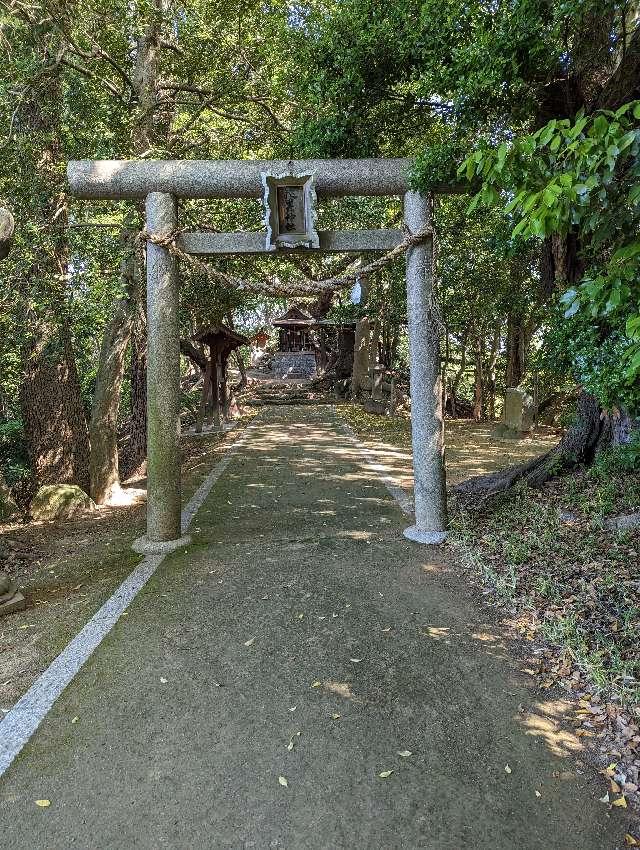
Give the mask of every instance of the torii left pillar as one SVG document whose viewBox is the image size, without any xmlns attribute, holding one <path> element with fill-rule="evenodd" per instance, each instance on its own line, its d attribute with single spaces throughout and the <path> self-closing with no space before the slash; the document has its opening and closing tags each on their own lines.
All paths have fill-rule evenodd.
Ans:
<svg viewBox="0 0 640 850">
<path fill-rule="evenodd" d="M 147 392 L 147 535 L 136 541 L 134 547 L 138 552 L 159 553 L 173 550 L 187 544 L 191 538 L 181 535 L 181 479 L 179 442 L 180 430 L 180 397 L 179 292 L 177 262 L 167 247 L 147 240 L 147 313 L 148 335 Z M 165 239 L 177 230 L 177 204 L 174 195 L 162 192 L 151 192 L 146 199 L 147 230 L 150 235 Z"/>
</svg>

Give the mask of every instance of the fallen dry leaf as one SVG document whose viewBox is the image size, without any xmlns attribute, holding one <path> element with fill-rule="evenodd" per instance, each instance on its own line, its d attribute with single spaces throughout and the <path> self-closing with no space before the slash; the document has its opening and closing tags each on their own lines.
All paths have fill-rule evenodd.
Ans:
<svg viewBox="0 0 640 850">
<path fill-rule="evenodd" d="M 617 807 L 626 808 L 627 808 L 627 803 L 625 797 L 621 797 L 613 801 L 612 805 Z"/>
<path fill-rule="evenodd" d="M 283 776 L 282 775 L 278 777 L 278 781 L 280 785 L 284 787 L 288 787 L 288 783 L 287 779 Z"/>
<path fill-rule="evenodd" d="M 255 639 L 255 637 L 244 642 L 244 646 L 246 647 L 250 647 L 254 643 Z"/>
<path fill-rule="evenodd" d="M 636 838 L 632 835 L 630 833 L 626 833 L 624 837 L 625 842 L 625 846 L 640 847 L 640 840 Z"/>
<path fill-rule="evenodd" d="M 512 770 L 508 763 L 506 764 L 504 768 L 504 769 L 507 774 L 511 774 L 512 772 Z"/>
<path fill-rule="evenodd" d="M 392 770 L 387 770 L 380 772 L 378 775 L 379 777 L 384 779 L 389 777 L 394 771 Z"/>
<path fill-rule="evenodd" d="M 46 799 L 40 799 L 35 801 L 36 805 L 42 808 L 46 808 L 50 806 L 51 804 L 50 800 Z"/>
<path fill-rule="evenodd" d="M 397 751 L 397 755 L 401 757 L 406 758 L 410 757 L 412 754 L 412 752 L 408 750 Z"/>
</svg>

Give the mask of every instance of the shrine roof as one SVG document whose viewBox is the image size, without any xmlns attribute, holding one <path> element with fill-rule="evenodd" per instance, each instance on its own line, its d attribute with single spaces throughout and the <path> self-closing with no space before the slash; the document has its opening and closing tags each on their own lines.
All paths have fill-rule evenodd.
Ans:
<svg viewBox="0 0 640 850">
<path fill-rule="evenodd" d="M 272 325 L 277 326 L 289 326 L 300 325 L 307 326 L 316 324 L 316 320 L 304 312 L 300 308 L 293 306 L 286 313 L 277 319 L 273 320 Z"/>
<path fill-rule="evenodd" d="M 201 328 L 193 337 L 194 340 L 212 346 L 219 346 L 231 351 L 243 345 L 249 345 L 249 339 L 243 335 L 237 333 L 224 325 L 221 324 L 217 325 L 212 325 Z"/>
</svg>

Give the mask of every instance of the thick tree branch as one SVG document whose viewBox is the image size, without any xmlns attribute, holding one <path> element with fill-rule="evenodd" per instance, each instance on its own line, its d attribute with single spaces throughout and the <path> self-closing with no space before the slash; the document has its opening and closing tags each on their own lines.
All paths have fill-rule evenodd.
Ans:
<svg viewBox="0 0 640 850">
<path fill-rule="evenodd" d="M 616 109 L 625 103 L 640 97 L 640 26 L 637 26 L 627 43 L 626 48 L 622 55 L 620 62 L 611 76 L 604 85 L 592 106 L 591 111 L 598 109 Z"/>
<path fill-rule="evenodd" d="M 59 61 L 63 64 L 86 77 L 104 85 L 107 90 L 122 103 L 126 106 L 128 105 L 122 94 L 112 82 L 98 75 L 89 69 L 79 65 L 66 57 L 64 57 Z"/>
</svg>

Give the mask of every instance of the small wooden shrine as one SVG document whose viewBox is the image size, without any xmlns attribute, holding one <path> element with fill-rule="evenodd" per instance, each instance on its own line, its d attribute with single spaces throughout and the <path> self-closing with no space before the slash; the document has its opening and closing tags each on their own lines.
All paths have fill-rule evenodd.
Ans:
<svg viewBox="0 0 640 850">
<path fill-rule="evenodd" d="M 314 351 L 316 347 L 310 329 L 316 324 L 316 320 L 294 305 L 284 315 L 274 320 L 272 324 L 279 329 L 279 352 L 291 352 Z"/>
<path fill-rule="evenodd" d="M 250 343 L 247 338 L 223 325 L 214 325 L 202 329 L 193 336 L 194 341 L 209 348 L 207 364 L 205 371 L 201 403 L 197 416 L 195 429 L 196 433 L 200 433 L 206 418 L 207 424 L 219 427 L 228 418 L 230 397 L 227 386 L 227 365 L 229 356 L 235 349 Z"/>
</svg>

